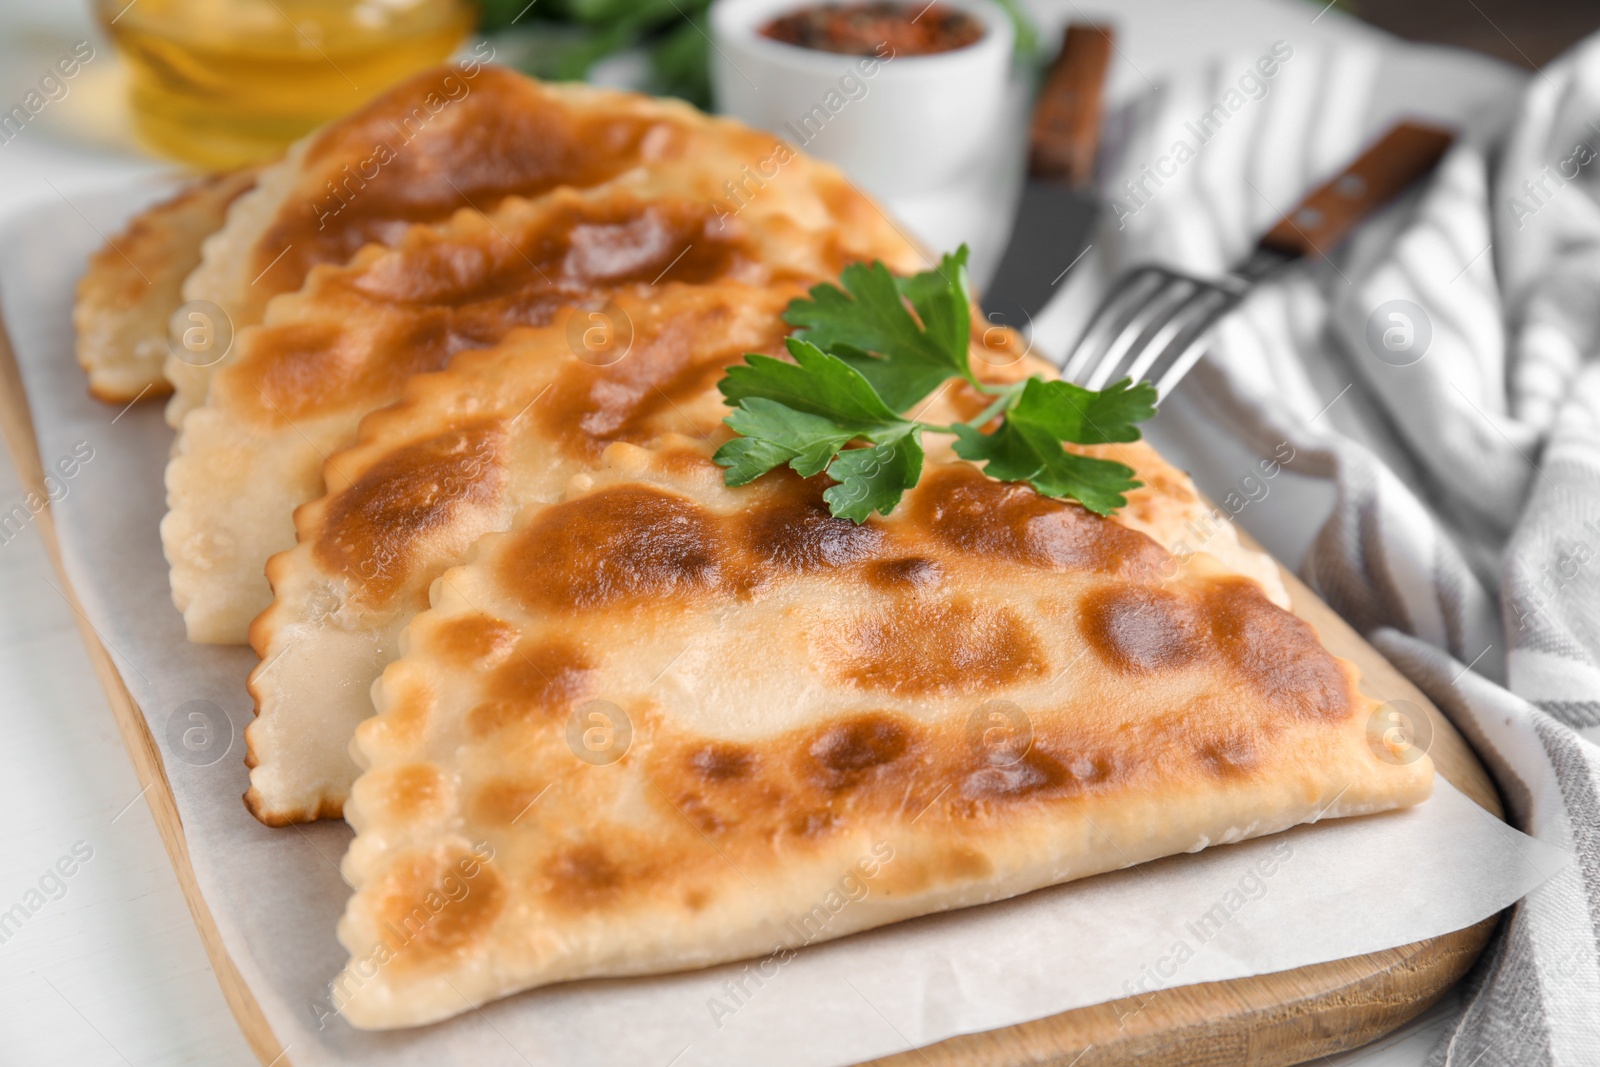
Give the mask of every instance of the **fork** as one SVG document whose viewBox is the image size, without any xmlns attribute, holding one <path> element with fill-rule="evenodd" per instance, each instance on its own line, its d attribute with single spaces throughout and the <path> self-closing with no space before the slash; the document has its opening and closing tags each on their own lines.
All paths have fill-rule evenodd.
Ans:
<svg viewBox="0 0 1600 1067">
<path fill-rule="evenodd" d="M 1241 302 L 1253 287 L 1299 258 L 1327 256 L 1358 223 L 1432 169 L 1454 139 L 1449 131 L 1415 122 L 1396 123 L 1342 172 L 1313 191 L 1261 237 L 1253 251 L 1221 278 L 1203 278 L 1156 264 L 1138 265 L 1116 277 L 1063 365 L 1063 378 L 1096 391 L 1123 378 L 1152 381 L 1163 399 L 1201 357 L 1210 329 Z"/>
</svg>

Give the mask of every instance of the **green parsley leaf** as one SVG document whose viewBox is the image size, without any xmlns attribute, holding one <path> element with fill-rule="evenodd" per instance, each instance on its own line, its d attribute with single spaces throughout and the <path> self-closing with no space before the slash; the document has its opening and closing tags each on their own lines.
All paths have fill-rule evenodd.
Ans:
<svg viewBox="0 0 1600 1067">
<path fill-rule="evenodd" d="M 832 515 L 863 523 L 875 512 L 888 515 L 919 479 L 925 459 L 922 432 L 956 433 L 955 452 L 998 480 L 1028 482 L 1043 495 L 1075 499 L 1096 514 L 1108 515 L 1127 504 L 1125 494 L 1141 485 L 1128 465 L 1067 451 L 1062 443 L 1101 444 L 1139 440 L 1138 423 L 1153 416 L 1157 397 L 1153 385 L 1123 380 L 1099 392 L 1036 376 L 1017 384 L 994 385 L 976 378 L 968 361 L 972 308 L 964 246 L 933 270 L 897 280 L 881 263 L 848 266 L 841 276 L 842 287 L 820 285 L 785 309 L 785 319 L 800 328 L 787 344 L 793 363 L 754 353 L 729 370 L 718 386 L 735 411 L 723 421 L 739 435 L 719 448 L 714 459 L 726 469 L 725 484 L 740 486 L 785 463 L 806 478 L 824 471 L 837 483 L 823 493 Z M 945 427 L 906 419 L 899 414 L 951 379 L 959 379 L 994 400 L 985 413 L 968 422 Z M 981 430 L 997 416 L 1002 421 L 992 434 Z"/>
<path fill-rule="evenodd" d="M 905 491 L 915 486 L 920 477 L 924 456 L 920 438 L 921 428 L 908 422 L 903 429 L 872 447 L 842 450 L 826 472 L 840 483 L 825 490 L 823 496 L 834 516 L 862 523 L 875 511 L 888 515 L 899 502 Z"/>
<path fill-rule="evenodd" d="M 801 328 L 794 335 L 835 355 L 860 373 L 894 412 L 906 410 L 951 377 L 970 377 L 968 354 L 971 298 L 966 273 L 966 247 L 944 257 L 939 268 L 898 281 L 881 262 L 848 265 L 840 276 L 843 288 L 824 283 L 810 289 L 810 298 L 792 301 L 784 313 L 786 321 Z M 906 306 L 908 299 L 923 321 L 920 326 Z"/>
<path fill-rule="evenodd" d="M 732 366 L 719 384 L 720 391 L 732 406 L 752 397 L 773 400 L 796 411 L 806 412 L 836 421 L 843 427 L 868 428 L 905 422 L 883 400 L 866 378 L 843 360 L 806 341 L 790 337 L 786 347 L 795 360 L 793 364 L 761 354 L 748 354 L 745 364 Z"/>
<path fill-rule="evenodd" d="M 1064 381 L 1030 378 L 999 428 L 988 436 L 970 427 L 957 426 L 956 454 L 968 460 L 985 462 L 985 473 L 1004 481 L 1027 481 L 1044 495 L 1074 498 L 1096 514 L 1108 515 L 1127 504 L 1124 494 L 1142 484 L 1133 478 L 1134 470 L 1121 463 L 1066 452 L 1060 442 L 1096 444 L 1139 440 L 1140 432 L 1135 424 L 1154 415 L 1156 393 L 1152 384 L 1124 379 L 1097 393 Z"/>
<path fill-rule="evenodd" d="M 972 299 L 967 270 L 968 248 L 963 244 L 956 253 L 944 255 L 937 269 L 898 280 L 897 286 L 904 297 L 911 303 L 922 323 L 925 335 L 939 345 L 959 374 L 966 375 L 968 368 Z"/>
<path fill-rule="evenodd" d="M 833 459 L 857 434 L 854 429 L 844 428 L 830 418 L 794 410 L 776 401 L 758 397 L 747 397 L 725 421 L 739 436 L 725 443 L 715 454 L 714 461 L 728 468 L 724 483 L 730 486 L 742 485 L 786 462 L 804 478 L 823 471 Z"/>
<path fill-rule="evenodd" d="M 985 474 L 1003 481 L 1027 481 L 1044 496 L 1074 498 L 1091 511 L 1104 517 L 1127 504 L 1124 494 L 1140 486 L 1132 468 L 1117 462 L 1078 455 L 1065 451 L 1057 437 L 1029 422 L 1013 422 L 1009 417 L 993 434 L 986 434 L 966 425 L 955 426 L 959 438 L 953 449 L 964 459 L 984 463 Z"/>
<path fill-rule="evenodd" d="M 787 345 L 796 362 L 792 364 L 758 354 L 749 354 L 745 365 L 731 367 L 719 386 L 727 400 L 739 406 L 725 421 L 740 436 L 722 445 L 713 460 L 728 468 L 725 484 L 742 485 L 786 462 L 805 478 L 824 470 L 850 441 L 863 437 L 877 445 L 898 441 L 916 427 L 891 411 L 866 380 L 847 363 L 805 341 L 790 338 Z M 860 468 L 865 460 L 852 460 L 842 468 L 870 491 L 860 490 L 870 502 L 860 521 L 875 507 L 894 478 Z M 920 471 L 921 445 L 913 441 L 918 457 L 911 485 Z M 879 462 L 887 463 L 892 451 Z"/>
<path fill-rule="evenodd" d="M 1036 377 L 1028 380 L 1018 401 L 1006 414 L 1006 422 L 1031 424 L 1057 440 L 1087 445 L 1140 440 L 1141 433 L 1135 424 L 1153 417 L 1157 398 L 1155 387 L 1148 382 L 1133 383 L 1125 378 L 1098 392 L 1061 380 L 1047 381 Z"/>
</svg>

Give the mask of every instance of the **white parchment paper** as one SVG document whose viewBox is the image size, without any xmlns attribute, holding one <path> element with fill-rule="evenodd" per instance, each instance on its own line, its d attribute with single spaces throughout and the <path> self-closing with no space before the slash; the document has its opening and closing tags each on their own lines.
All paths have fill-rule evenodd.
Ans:
<svg viewBox="0 0 1600 1067">
<path fill-rule="evenodd" d="M 1505 827 L 1441 780 L 1433 799 L 1411 811 L 1302 827 L 1281 835 L 1172 858 L 974 909 L 917 920 L 805 949 L 753 981 L 741 964 L 658 978 L 576 983 L 529 992 L 429 1028 L 379 1034 L 361 1033 L 330 1014 L 325 988 L 345 960 L 333 930 L 348 893 L 336 867 L 351 835 L 343 823 L 271 830 L 251 819 L 239 798 L 247 785 L 241 734 L 252 713 L 243 682 L 255 659 L 249 649 L 188 645 L 170 598 L 157 526 L 164 511 L 163 469 L 172 437 L 155 402 L 119 409 L 91 400 L 73 354 L 70 300 L 87 255 L 133 211 L 163 190 L 146 186 L 48 205 L 0 228 L 0 301 L 21 367 L 46 468 L 92 448 L 92 458 L 57 479 L 54 509 L 70 581 L 160 742 L 199 886 L 229 951 L 294 1065 L 363 1064 L 707 1065 L 760 1063 L 791 1067 L 845 1064 L 1163 987 L 1261 974 L 1380 950 L 1461 929 L 1506 907 L 1568 862 L 1564 854 Z M 232 729 L 202 765 L 176 745 L 172 721 L 197 699 L 222 708 Z"/>
</svg>

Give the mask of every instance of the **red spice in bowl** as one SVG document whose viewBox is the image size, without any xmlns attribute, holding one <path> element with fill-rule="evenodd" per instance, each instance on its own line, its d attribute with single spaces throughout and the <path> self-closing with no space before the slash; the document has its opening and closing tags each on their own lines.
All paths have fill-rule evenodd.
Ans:
<svg viewBox="0 0 1600 1067">
<path fill-rule="evenodd" d="M 859 3 L 810 5 L 769 21 L 759 30 L 763 36 L 791 45 L 842 54 L 861 55 L 885 55 L 882 46 L 888 44 L 890 56 L 911 56 L 937 54 L 969 46 L 984 36 L 984 25 L 974 15 L 934 2 L 925 6 L 872 0 Z"/>
</svg>

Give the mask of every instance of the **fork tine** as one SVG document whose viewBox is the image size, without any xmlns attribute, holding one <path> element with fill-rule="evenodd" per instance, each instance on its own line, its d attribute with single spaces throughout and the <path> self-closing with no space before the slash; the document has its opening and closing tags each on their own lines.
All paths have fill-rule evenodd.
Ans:
<svg viewBox="0 0 1600 1067">
<path fill-rule="evenodd" d="M 1144 342 L 1125 374 L 1136 382 L 1152 377 L 1152 368 L 1160 364 L 1162 357 L 1178 342 L 1187 342 L 1195 325 L 1220 308 L 1231 307 L 1233 297 L 1229 293 L 1207 285 L 1199 285 L 1184 304 L 1177 308 L 1165 324 Z"/>
<path fill-rule="evenodd" d="M 1076 343 L 1063 369 L 1063 377 L 1070 381 L 1079 382 L 1084 372 L 1094 366 L 1109 337 L 1114 337 L 1125 323 L 1128 316 L 1137 312 L 1139 306 L 1163 284 L 1163 272 L 1156 268 L 1147 266 L 1134 268 L 1115 280 Z"/>
<path fill-rule="evenodd" d="M 1159 400 L 1165 398 L 1205 352 L 1205 344 L 1214 326 L 1241 301 L 1239 296 L 1230 294 L 1227 298 L 1213 305 L 1182 332 L 1155 363 L 1150 376 L 1155 385 Z M 1168 353 L 1177 353 L 1167 359 Z"/>
<path fill-rule="evenodd" d="M 1107 383 L 1124 377 L 1127 373 L 1120 368 L 1130 360 L 1137 360 L 1148 344 L 1151 334 L 1161 332 L 1172 317 L 1188 303 L 1197 287 L 1189 280 L 1171 276 L 1135 314 L 1104 353 L 1083 383 L 1086 388 L 1097 390 L 1104 388 Z"/>
<path fill-rule="evenodd" d="M 1205 343 L 1209 335 L 1209 330 L 1196 336 L 1181 352 L 1155 383 L 1158 403 L 1170 393 L 1205 352 Z"/>
</svg>

